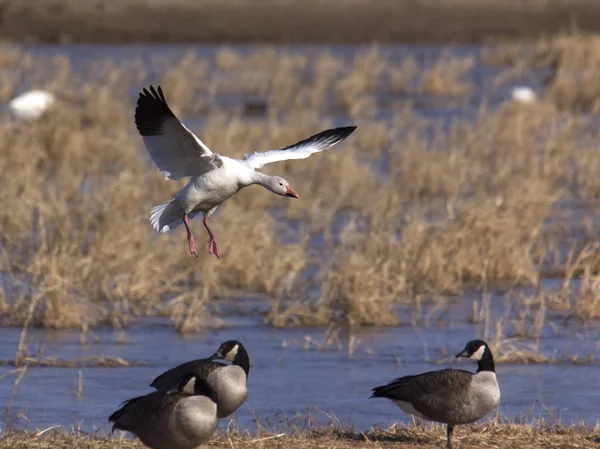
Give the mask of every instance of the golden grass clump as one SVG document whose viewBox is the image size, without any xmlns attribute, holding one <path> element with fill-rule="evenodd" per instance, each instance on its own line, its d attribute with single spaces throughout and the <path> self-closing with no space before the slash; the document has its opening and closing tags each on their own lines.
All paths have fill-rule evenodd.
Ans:
<svg viewBox="0 0 600 449">
<path fill-rule="evenodd" d="M 461 211 L 455 211 L 453 216 L 432 223 L 423 216 L 415 216 L 399 229 L 375 222 L 363 230 L 350 225 L 345 230 L 340 242 L 333 251 L 331 265 L 325 264 L 322 269 L 322 291 L 313 314 L 304 314 L 314 320 L 329 322 L 335 316 L 349 326 L 370 325 L 393 325 L 399 323 L 393 307 L 400 303 L 410 303 L 425 295 L 453 295 L 461 293 L 465 283 L 479 283 L 484 280 L 514 284 L 538 282 L 534 247 L 538 244 L 538 233 L 552 203 L 541 192 L 523 193 L 521 186 L 515 186 L 514 194 L 500 201 L 487 201 L 480 205 L 469 204 Z M 545 210 L 539 210 L 541 201 Z"/>
<path fill-rule="evenodd" d="M 600 92 L 597 81 L 600 69 L 600 37 L 592 34 L 581 34 L 576 33 L 560 34 L 539 39 L 532 45 L 513 42 L 498 45 L 485 52 L 483 58 L 486 63 L 496 64 L 511 65 L 523 71 L 527 68 L 548 67 L 548 73 L 543 77 L 542 84 L 545 90 L 544 97 L 562 111 L 594 113 L 600 112 Z"/>
<path fill-rule="evenodd" d="M 316 207 L 309 214 L 312 232 L 325 230 L 325 255 L 319 259 L 318 298 L 308 301 L 303 297 L 288 301 L 277 301 L 268 321 L 277 325 L 293 323 L 320 324 L 334 321 L 348 326 L 371 325 L 392 325 L 399 322 L 394 310 L 398 303 L 418 301 L 423 295 L 456 295 L 462 292 L 466 284 L 480 285 L 483 281 L 513 285 L 538 283 L 538 266 L 543 255 L 551 246 L 553 229 L 547 225 L 560 198 L 570 193 L 566 186 L 576 178 L 576 173 L 564 169 L 578 125 L 574 122 L 556 123 L 556 113 L 544 105 L 527 110 L 505 105 L 496 111 L 482 110 L 475 124 L 458 123 L 446 131 L 412 117 L 401 117 L 397 122 L 400 129 L 407 131 L 400 136 L 374 128 L 387 144 L 382 153 L 389 158 L 386 168 L 390 174 L 379 174 L 372 168 L 363 175 L 351 165 L 342 169 L 339 183 L 326 183 L 339 189 L 335 210 L 350 210 L 351 223 L 345 225 L 338 241 L 334 231 L 336 220 L 344 220 L 344 215 Z M 369 143 L 357 138 L 342 151 L 330 153 L 329 158 L 363 158 Z M 333 193 L 319 189 L 319 198 L 325 198 Z M 307 168 L 320 172 L 308 162 Z M 358 151 L 352 156 L 354 145 Z M 333 166 L 330 173 L 337 175 Z"/>
<path fill-rule="evenodd" d="M 199 113 L 212 99 L 214 92 L 216 80 L 212 79 L 209 74 L 210 69 L 210 65 L 206 60 L 202 60 L 195 52 L 187 52 L 176 66 L 169 69 L 162 75 L 159 83 L 168 95 L 169 104 L 175 114 L 179 116 L 192 115 Z M 208 94 L 208 98 L 205 98 L 204 104 L 198 94 Z M 193 86 L 192 91 L 189 85 Z"/>
<path fill-rule="evenodd" d="M 569 316 L 576 318 L 584 322 L 592 321 L 600 319 L 600 242 L 593 242 L 583 247 L 580 251 L 576 252 L 572 251 L 569 255 L 566 265 L 564 280 L 561 291 L 559 296 L 560 300 L 555 301 L 554 306 L 560 309 L 569 311 Z"/>
<path fill-rule="evenodd" d="M 432 68 L 428 69 L 422 76 L 420 87 L 421 92 L 434 95 L 461 95 L 467 93 L 472 90 L 473 86 L 469 80 L 470 74 L 474 67 L 475 61 L 473 57 L 467 57 L 461 58 L 449 55 L 443 55 Z"/>
</svg>

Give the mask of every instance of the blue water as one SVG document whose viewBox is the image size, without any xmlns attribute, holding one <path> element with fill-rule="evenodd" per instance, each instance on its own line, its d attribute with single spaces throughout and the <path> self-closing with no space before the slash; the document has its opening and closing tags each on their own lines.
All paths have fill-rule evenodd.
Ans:
<svg viewBox="0 0 600 449">
<path fill-rule="evenodd" d="M 29 348 L 32 353 L 41 351 L 43 356 L 64 359 L 94 355 L 107 355 L 150 365 L 121 368 L 82 368 L 83 388 L 81 399 L 76 393 L 80 369 L 29 367 L 17 389 L 8 423 L 21 427 L 43 427 L 60 424 L 70 426 L 78 423 L 84 430 L 108 429 L 107 417 L 125 399 L 152 391 L 148 386 L 155 376 L 181 362 L 211 355 L 224 340 L 237 339 L 243 342 L 251 356 L 248 401 L 234 414 L 241 428 L 254 428 L 254 412 L 265 419 L 282 412 L 292 417 L 314 408 L 335 414 L 340 421 L 355 424 L 358 430 L 375 425 L 384 426 L 411 419 L 390 402 L 382 399 L 369 399 L 370 389 L 400 376 L 451 366 L 475 370 L 473 364 L 450 361 L 445 355 L 460 352 L 467 340 L 482 336 L 482 328 L 473 326 L 467 319 L 467 310 L 460 302 L 442 312 L 447 317 L 437 325 L 360 330 L 355 334 L 358 341 L 354 354 L 348 355 L 348 338 L 341 337 L 341 349 L 318 350 L 312 344 L 305 348 L 307 335 L 316 341 L 322 340 L 324 331 L 312 328 L 275 329 L 262 325 L 260 317 L 230 317 L 225 319 L 232 327 L 207 331 L 193 336 L 181 337 L 160 320 L 147 320 L 127 330 L 125 336 L 107 329 L 86 335 L 87 343 L 82 346 L 78 332 L 33 329 L 28 334 Z M 497 371 L 502 393 L 501 414 L 516 418 L 523 415 L 595 424 L 600 418 L 597 408 L 589 406 L 600 401 L 600 364 L 572 365 L 498 364 Z M 586 355 L 594 352 L 599 336 L 597 330 L 584 338 L 566 330 L 564 335 L 548 334 L 542 341 L 542 352 L 551 356 L 554 351 Z M 20 329 L 0 329 L 0 359 L 13 359 Z M 0 381 L 0 404 L 7 404 L 11 391 L 14 374 Z M 0 376 L 15 368 L 0 366 Z"/>
</svg>

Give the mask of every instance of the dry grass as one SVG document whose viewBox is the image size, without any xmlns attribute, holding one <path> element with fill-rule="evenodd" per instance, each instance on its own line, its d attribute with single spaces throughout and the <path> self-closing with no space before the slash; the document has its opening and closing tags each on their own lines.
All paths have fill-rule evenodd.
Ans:
<svg viewBox="0 0 600 449">
<path fill-rule="evenodd" d="M 557 0 L 550 2 L 542 0 L 498 2 L 474 0 L 451 0 L 444 2 L 417 0 L 406 4 L 393 1 L 349 0 L 325 3 L 315 0 L 299 5 L 296 1 L 262 0 L 257 4 L 248 0 L 238 0 L 225 3 L 213 0 L 179 0 L 175 1 L 155 0 L 127 0 L 116 5 L 109 2 L 82 2 L 75 0 L 6 0 L 2 10 L 3 20 L 0 26 L 0 34 L 3 38 L 57 42 L 73 41 L 102 42 L 222 42 L 351 43 L 389 42 L 432 43 L 444 44 L 449 42 L 480 43 L 493 37 L 534 38 L 544 34 L 554 33 L 577 26 L 586 31 L 598 31 L 600 12 L 597 3 L 590 0 Z M 201 14 L 204 23 L 199 27 L 197 18 Z M 166 24 L 163 18 L 167 15 L 171 18 Z"/>
<path fill-rule="evenodd" d="M 407 106 L 398 111 L 383 92 L 415 93 L 435 77 L 435 94 L 447 95 L 464 91 L 474 61 L 470 58 L 455 59 L 448 51 L 427 67 L 412 57 L 390 59 L 375 45 L 344 58 L 324 52 L 310 57 L 268 47 L 241 56 L 231 49 L 220 49 L 213 64 L 191 52 L 178 61 L 151 61 L 175 112 L 188 116 L 202 114 L 206 120 L 198 133 L 209 146 L 230 156 L 287 145 L 332 125 L 333 115 L 358 124 L 360 129 L 340 147 L 300 162 L 283 162 L 264 171 L 285 176 L 303 198 L 299 202 L 280 199 L 256 187 L 247 188 L 224 205 L 213 221 L 226 258 L 217 261 L 201 250 L 199 260 L 188 255 L 184 231 L 158 236 L 147 226 L 148 208 L 167 199 L 184 183 L 166 182 L 149 162 L 133 126 L 132 107 L 125 94 L 129 88 L 139 89 L 150 66 L 138 59 L 121 66 L 99 60 L 83 74 L 73 73 L 66 58 L 35 57 L 15 47 L 0 48 L 0 58 L 7 68 L 0 78 L 2 98 L 13 97 L 16 80 L 24 80 L 25 86 L 47 87 L 61 96 L 61 103 L 37 122 L 0 128 L 1 160 L 0 197 L 4 206 L 0 211 L 0 268 L 4 280 L 0 295 L 1 324 L 87 329 L 106 324 L 120 329 L 141 316 L 167 316 L 179 332 L 192 332 L 214 324 L 210 302 L 215 298 L 240 295 L 240 291 L 263 294 L 272 301 L 266 321 L 273 325 L 389 326 L 398 324 L 396 305 L 419 303 L 426 297 L 462 294 L 466 286 L 481 289 L 483 285 L 538 285 L 543 258 L 561 246 L 565 237 L 555 220 L 563 200 L 595 202 L 599 195 L 596 129 L 587 117 L 561 114 L 549 101 L 522 107 L 507 103 L 493 110 L 483 105 L 475 121 L 455 121 L 448 129 Z M 577 316 L 594 316 L 597 300 L 596 259 L 588 255 L 575 262 L 560 263 L 552 270 L 573 270 L 569 277 L 582 277 L 581 290 L 566 307 Z M 269 106 L 264 120 L 245 120 L 239 115 L 244 101 L 258 97 Z M 393 125 L 377 117 L 379 109 L 395 110 Z M 201 225 L 193 223 L 200 246 L 205 236 Z M 236 102 L 233 114 L 220 99 Z M 567 237 L 576 241 L 582 237 L 570 232 Z"/>
<path fill-rule="evenodd" d="M 450 54 L 442 56 L 435 66 L 424 73 L 421 83 L 420 90 L 425 93 L 436 95 L 457 95 L 464 94 L 472 90 L 473 87 L 467 78 L 474 67 L 475 63 L 474 57 L 458 58 Z"/>
<path fill-rule="evenodd" d="M 596 35 L 587 35 L 574 32 L 540 39 L 533 44 L 527 45 L 516 42 L 511 42 L 493 47 L 484 54 L 484 61 L 491 64 L 510 65 L 516 68 L 518 73 L 526 73 L 528 69 L 545 66 L 549 68 L 547 73 L 544 77 L 545 97 L 561 111 L 586 112 L 597 114 L 600 110 L 600 92 L 597 81 L 600 69 L 600 37 Z"/>
<path fill-rule="evenodd" d="M 62 360 L 54 358 L 49 358 L 31 357 L 27 356 L 13 360 L 0 360 L 0 366 L 6 365 L 19 367 L 28 366 L 46 367 L 79 368 L 95 367 L 114 368 L 137 366 L 142 366 L 149 365 L 145 362 L 139 361 L 132 361 L 126 360 L 120 357 L 104 356 L 90 356 L 77 358 L 69 360 Z"/>
<path fill-rule="evenodd" d="M 264 449 L 294 447 L 305 449 L 330 448 L 350 449 L 355 448 L 438 448 L 444 446 L 445 430 L 441 425 L 396 425 L 386 430 L 374 429 L 359 433 L 334 423 L 324 427 L 311 423 L 308 417 L 303 427 L 299 428 L 295 423 L 288 424 L 285 432 L 261 430 L 258 435 L 240 434 L 233 429 L 221 434 L 208 444 L 207 447 L 248 448 L 260 448 Z M 523 448 L 528 449 L 541 448 L 548 449 L 553 448 L 568 449 L 597 447 L 600 437 L 598 431 L 588 427 L 576 425 L 566 426 L 559 424 L 550 425 L 543 422 L 531 424 L 523 424 L 501 421 L 481 425 L 461 426 L 455 431 L 454 440 L 457 446 L 461 448 L 493 447 L 501 449 Z M 0 448 L 21 449 L 69 448 L 74 447 L 85 449 L 143 448 L 141 443 L 123 438 L 108 438 L 51 428 L 37 432 L 7 431 L 0 435 Z"/>
</svg>

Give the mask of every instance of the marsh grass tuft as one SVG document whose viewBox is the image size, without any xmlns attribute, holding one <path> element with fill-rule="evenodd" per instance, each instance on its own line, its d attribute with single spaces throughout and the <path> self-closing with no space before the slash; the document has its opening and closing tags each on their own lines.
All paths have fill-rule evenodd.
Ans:
<svg viewBox="0 0 600 449">
<path fill-rule="evenodd" d="M 475 61 L 473 57 L 460 58 L 448 53 L 442 55 L 432 68 L 428 69 L 422 76 L 420 87 L 421 92 L 434 95 L 461 95 L 467 93 L 473 89 L 473 86 L 469 79 L 470 74 L 474 67 Z"/>
<path fill-rule="evenodd" d="M 24 367 L 28 366 L 45 367 L 79 368 L 98 367 L 115 368 L 137 366 L 147 366 L 148 364 L 142 361 L 132 361 L 126 360 L 120 357 L 106 356 L 102 355 L 100 356 L 91 356 L 76 358 L 68 360 L 62 360 L 54 358 L 29 356 L 26 356 L 20 359 L 10 360 L 0 360 L 0 366 L 9 366 Z"/>
</svg>

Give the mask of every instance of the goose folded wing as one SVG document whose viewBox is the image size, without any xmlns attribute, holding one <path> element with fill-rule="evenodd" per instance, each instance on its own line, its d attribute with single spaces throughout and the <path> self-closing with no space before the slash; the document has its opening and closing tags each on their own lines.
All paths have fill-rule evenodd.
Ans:
<svg viewBox="0 0 600 449">
<path fill-rule="evenodd" d="M 469 371 L 465 371 L 452 369 L 447 369 L 439 371 L 433 371 L 413 376 L 407 376 L 396 379 L 386 385 L 373 388 L 373 397 L 384 397 L 392 400 L 408 402 L 414 405 L 427 402 L 428 398 L 435 397 L 441 398 L 451 393 L 459 393 L 467 389 L 471 381 L 472 375 Z"/>
<path fill-rule="evenodd" d="M 303 159 L 307 158 L 314 153 L 320 152 L 341 142 L 347 138 L 356 128 L 355 126 L 350 126 L 327 130 L 322 132 L 282 149 L 263 152 L 256 152 L 250 155 L 245 155 L 244 160 L 254 169 L 259 169 L 267 164 L 280 161 L 292 159 Z"/>
<path fill-rule="evenodd" d="M 198 176 L 223 165 L 217 154 L 213 153 L 201 140 L 184 125 L 180 121 L 170 109 L 160 86 L 156 89 L 150 85 L 150 91 L 144 88 L 138 99 L 135 114 L 135 123 L 147 150 L 157 167 L 164 173 L 166 178 L 175 180 L 185 177 Z"/>
<path fill-rule="evenodd" d="M 127 431 L 135 428 L 137 423 L 147 421 L 147 416 L 156 416 L 163 408 L 174 404 L 180 399 L 181 395 L 167 395 L 157 392 L 155 392 L 147 395 L 133 398 L 126 401 L 122 404 L 120 408 L 109 417 L 109 422 L 113 422 L 113 430 L 118 429 Z"/>
<path fill-rule="evenodd" d="M 176 389 L 183 377 L 189 373 L 196 373 L 201 379 L 206 379 L 210 373 L 216 369 L 221 368 L 228 365 L 206 359 L 198 359 L 181 364 L 167 371 L 156 377 L 150 385 L 152 387 L 159 391 L 167 392 Z"/>
</svg>

